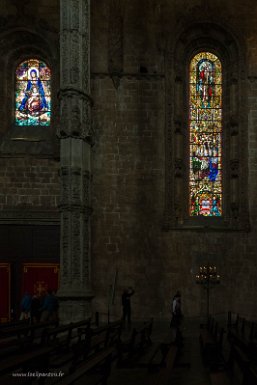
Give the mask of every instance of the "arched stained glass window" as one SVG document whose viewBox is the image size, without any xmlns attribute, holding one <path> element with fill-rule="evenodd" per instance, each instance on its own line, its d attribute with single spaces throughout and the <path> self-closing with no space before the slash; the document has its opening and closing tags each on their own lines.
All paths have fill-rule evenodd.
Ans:
<svg viewBox="0 0 257 385">
<path fill-rule="evenodd" d="M 16 90 L 15 117 L 16 125 L 21 126 L 50 126 L 51 110 L 51 72 L 48 66 L 42 61 L 35 59 L 31 59 L 21 62 L 16 70 Z"/>
<path fill-rule="evenodd" d="M 191 59 L 189 78 L 190 82 L 189 93 L 189 105 L 190 109 L 189 120 L 190 142 L 190 158 L 189 193 L 190 197 L 189 206 L 189 216 L 218 217 L 222 215 L 222 68 L 221 63 L 217 56 L 209 52 L 200 52 Z"/>
</svg>

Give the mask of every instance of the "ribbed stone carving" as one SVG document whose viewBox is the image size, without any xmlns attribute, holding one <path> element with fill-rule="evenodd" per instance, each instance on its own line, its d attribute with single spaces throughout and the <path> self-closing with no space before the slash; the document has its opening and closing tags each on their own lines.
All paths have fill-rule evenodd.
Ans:
<svg viewBox="0 0 257 385">
<path fill-rule="evenodd" d="M 92 135 L 90 114 L 92 102 L 90 95 L 90 79 L 89 56 L 90 40 L 89 36 L 90 26 L 90 0 L 61 0 L 61 25 L 60 30 L 61 73 L 59 97 L 61 114 L 58 135 L 60 139 L 60 159 L 61 197 L 60 201 L 61 221 L 61 269 L 60 288 L 58 293 L 60 300 L 60 316 L 62 322 L 76 321 L 89 315 L 90 303 L 92 296 L 90 278 L 90 187 L 91 176 L 90 162 Z M 69 303 L 69 312 L 66 308 Z"/>
</svg>

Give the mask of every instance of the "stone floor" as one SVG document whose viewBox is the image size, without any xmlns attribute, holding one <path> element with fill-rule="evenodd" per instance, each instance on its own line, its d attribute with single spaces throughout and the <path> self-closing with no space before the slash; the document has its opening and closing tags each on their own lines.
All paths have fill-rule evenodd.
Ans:
<svg viewBox="0 0 257 385">
<path fill-rule="evenodd" d="M 172 373 L 170 384 L 175 385 L 209 385 L 210 383 L 208 369 L 203 366 L 200 350 L 199 342 L 200 320 L 184 320 L 181 328 L 183 337 L 183 346 L 178 357 L 178 361 Z M 114 366 L 108 381 L 108 385 L 149 385 L 149 375 L 146 369 L 120 369 Z M 153 342 L 163 341 L 163 340 L 169 331 L 169 323 L 164 321 L 162 322 L 154 322 L 153 334 L 152 338 Z M 189 368 L 184 364 L 189 363 Z"/>
</svg>

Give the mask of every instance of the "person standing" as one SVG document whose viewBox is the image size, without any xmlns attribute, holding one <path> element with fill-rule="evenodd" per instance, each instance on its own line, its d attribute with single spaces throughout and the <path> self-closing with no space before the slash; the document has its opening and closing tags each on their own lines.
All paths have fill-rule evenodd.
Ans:
<svg viewBox="0 0 257 385">
<path fill-rule="evenodd" d="M 40 320 L 41 322 L 45 322 L 50 321 L 57 322 L 58 318 L 58 301 L 57 297 L 53 294 L 53 291 L 49 289 L 44 299 L 43 304 L 40 310 L 42 311 Z"/>
<path fill-rule="evenodd" d="M 31 307 L 31 322 L 34 323 L 38 323 L 40 320 L 40 300 L 38 295 L 36 294 L 34 294 L 32 298 Z"/>
<path fill-rule="evenodd" d="M 122 300 L 123 316 L 122 318 L 125 323 L 126 319 L 127 319 L 128 322 L 129 327 L 131 323 L 131 307 L 130 298 L 135 292 L 133 288 L 131 287 L 127 287 L 129 288 L 124 289 L 122 296 Z"/>
<path fill-rule="evenodd" d="M 20 320 L 25 320 L 30 319 L 31 315 L 31 306 L 32 300 L 31 295 L 27 292 L 25 292 L 21 302 L 21 309 Z"/>
<path fill-rule="evenodd" d="M 181 305 L 181 295 L 180 291 L 177 291 L 173 298 L 172 303 L 172 317 L 170 327 L 173 327 L 178 328 L 180 324 L 182 316 Z"/>
</svg>

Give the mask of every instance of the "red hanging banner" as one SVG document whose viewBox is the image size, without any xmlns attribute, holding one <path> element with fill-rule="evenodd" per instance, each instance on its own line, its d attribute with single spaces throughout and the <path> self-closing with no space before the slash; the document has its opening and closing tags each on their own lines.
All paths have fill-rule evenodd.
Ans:
<svg viewBox="0 0 257 385">
<path fill-rule="evenodd" d="M 49 290 L 56 292 L 59 286 L 59 264 L 30 263 L 24 263 L 23 266 L 23 275 L 22 296 L 26 292 L 32 295 L 36 294 L 41 295 Z"/>
<path fill-rule="evenodd" d="M 0 263 L 0 291 L 1 295 L 0 308 L 0 323 L 2 323 L 10 321 L 10 264 L 6 263 Z"/>
</svg>

